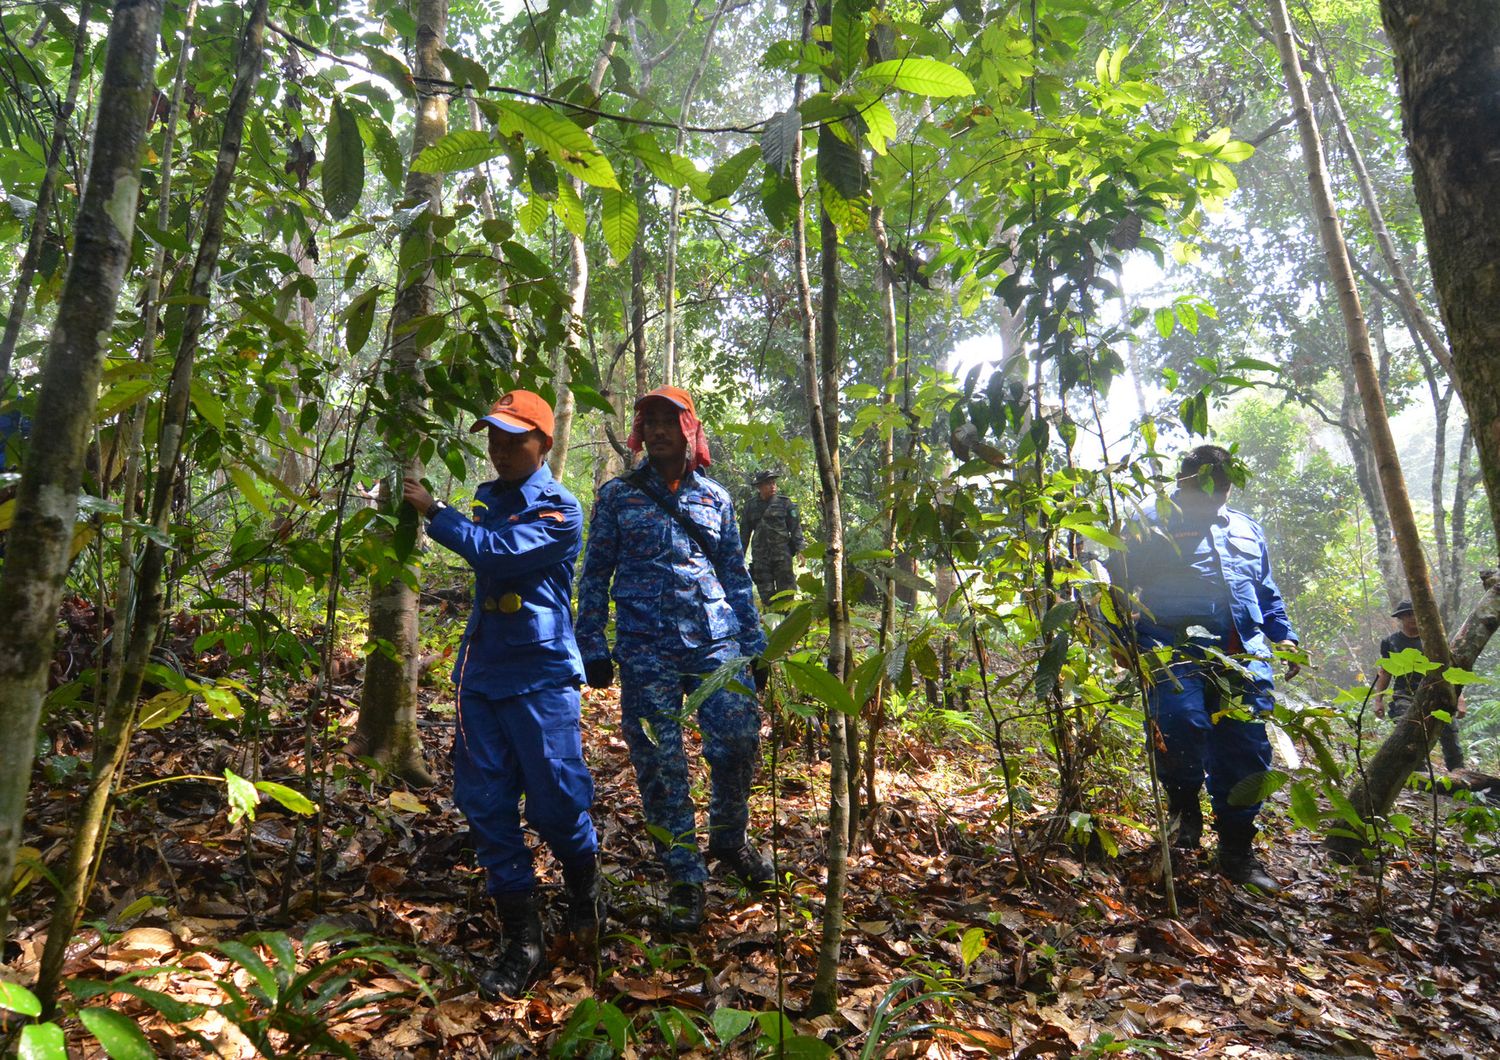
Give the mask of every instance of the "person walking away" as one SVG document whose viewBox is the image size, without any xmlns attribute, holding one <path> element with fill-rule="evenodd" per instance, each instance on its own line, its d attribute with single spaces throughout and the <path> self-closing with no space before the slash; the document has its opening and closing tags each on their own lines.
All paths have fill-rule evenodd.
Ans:
<svg viewBox="0 0 1500 1060">
<path fill-rule="evenodd" d="M 1413 705 L 1423 675 L 1415 671 L 1395 676 L 1381 667 L 1373 687 L 1377 717 L 1384 717 L 1388 714 L 1394 720 L 1402 718 Z M 1380 642 L 1380 659 L 1388 658 L 1408 649 L 1423 650 L 1413 606 L 1409 600 L 1402 600 L 1390 616 L 1396 620 L 1397 628 Z M 1452 722 L 1440 724 L 1439 737 L 1443 752 L 1445 767 L 1449 772 L 1465 768 L 1465 758 L 1457 733 L 1458 718 L 1463 712 L 1461 689 Z"/>
<path fill-rule="evenodd" d="M 403 498 L 425 516 L 430 538 L 462 557 L 475 572 L 474 602 L 453 670 L 458 704 L 453 752 L 454 800 L 469 822 L 478 858 L 503 928 L 504 946 L 497 961 L 478 978 L 485 996 L 518 995 L 543 971 L 544 946 L 531 853 L 523 834 L 520 806 L 524 796 L 525 817 L 560 862 L 566 895 L 565 929 L 582 945 L 592 947 L 599 927 L 597 837 L 589 811 L 595 787 L 582 755 L 579 686 L 584 672 L 575 642 L 571 609 L 572 579 L 582 537 L 582 512 L 576 499 L 553 478 L 544 460 L 553 440 L 554 412 L 540 395 L 519 389 L 503 395 L 470 431 L 488 430 L 488 452 L 498 477 L 477 488 L 472 521 L 433 496 L 418 480 L 406 479 Z"/>
<path fill-rule="evenodd" d="M 778 491 L 778 473 L 765 468 L 754 476 L 753 483 L 757 492 L 746 504 L 740 520 L 740 536 L 750 560 L 749 570 L 763 607 L 768 607 L 778 594 L 795 590 L 794 560 L 805 546 L 797 505 Z"/>
<path fill-rule="evenodd" d="M 711 463 L 708 445 L 689 392 L 666 385 L 638 400 L 628 446 L 646 457 L 632 471 L 601 486 L 591 520 L 579 588 L 578 638 L 588 684 L 599 689 L 612 684 L 618 662 L 623 729 L 638 782 L 645 819 L 657 842 L 670 884 L 664 925 L 671 931 L 696 932 L 704 920 L 707 865 L 700 850 L 682 731 L 684 700 L 707 674 L 739 658 L 758 658 L 765 646 L 729 493 L 701 471 Z M 730 684 L 709 694 L 697 709 L 703 755 L 711 771 L 707 855 L 757 890 L 773 883 L 774 867 L 748 840 L 748 796 L 759 754 L 760 718 L 757 700 Z M 612 657 L 605 631 L 612 597 L 615 610 L 616 640 Z M 764 688 L 765 672 L 753 666 L 756 689 Z"/>
<path fill-rule="evenodd" d="M 1273 647 L 1294 648 L 1298 642 L 1273 576 L 1263 529 L 1247 515 L 1227 506 L 1233 456 L 1220 446 L 1204 445 L 1191 450 L 1182 460 L 1171 512 L 1164 518 L 1148 518 L 1130 529 L 1126 551 L 1111 558 L 1111 581 L 1130 592 L 1137 606 L 1130 631 L 1146 667 L 1147 738 L 1176 828 L 1174 846 L 1191 849 L 1200 845 L 1202 828 L 1200 793 L 1206 782 L 1219 838 L 1218 871 L 1233 881 L 1273 895 L 1281 889 L 1252 851 L 1260 802 L 1246 803 L 1231 797 L 1237 785 L 1270 769 L 1273 758 L 1263 718 L 1274 710 Z M 1224 711 L 1240 705 L 1251 720 L 1236 719 Z M 1301 669 L 1296 663 L 1288 663 L 1289 679 Z"/>
</svg>

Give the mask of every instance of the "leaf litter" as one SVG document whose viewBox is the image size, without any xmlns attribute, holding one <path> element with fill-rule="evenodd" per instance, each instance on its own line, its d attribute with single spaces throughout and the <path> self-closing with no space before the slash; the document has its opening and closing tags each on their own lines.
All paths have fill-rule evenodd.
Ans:
<svg viewBox="0 0 1500 1060">
<path fill-rule="evenodd" d="M 773 1056 L 738 1014 L 784 1010 L 793 1033 L 827 1041 L 838 1055 L 890 1057 L 1060 1056 L 1469 1058 L 1500 1054 L 1495 868 L 1448 836 L 1454 862 L 1430 911 L 1431 873 L 1417 854 L 1387 865 L 1382 912 L 1372 876 L 1331 866 L 1316 841 L 1281 812 L 1268 813 L 1261 851 L 1288 891 L 1274 901 L 1235 889 L 1215 874 L 1209 851 L 1177 858 L 1178 920 L 1168 919 L 1153 838 L 1127 830 L 1117 859 L 1088 861 L 1063 845 L 1017 862 L 986 752 L 954 739 L 939 745 L 895 735 L 885 748 L 876 826 L 851 861 L 838 1014 L 806 1019 L 819 942 L 828 766 L 794 747 L 778 750 L 776 777 L 764 769 L 751 807 L 755 837 L 793 879 L 776 900 L 712 880 L 707 927 L 694 939 L 665 937 L 654 925 L 666 895 L 618 726 L 617 692 L 587 692 L 583 720 L 610 913 L 597 964 L 556 940 L 562 885 L 548 854 L 536 859 L 549 919 L 549 971 L 525 1000 L 486 1002 L 473 990 L 472 971 L 498 952 L 494 923 L 446 772 L 451 722 L 429 710 L 422 732 L 440 784 L 425 791 L 389 790 L 347 759 L 324 794 L 320 881 L 304 820 L 265 800 L 252 821 L 231 825 L 222 785 L 194 778 L 138 788 L 121 798 L 88 916 L 68 953 L 65 977 L 101 980 L 135 971 L 138 985 L 200 1007 L 223 1004 L 225 979 L 245 990 L 250 973 L 215 947 L 254 931 L 278 931 L 299 940 L 320 924 L 416 947 L 405 959 L 432 987 L 429 995 L 379 961 L 364 961 L 344 989 L 330 1031 L 359 1058 L 549 1056 L 580 1004 L 609 1002 L 631 1021 L 629 1039 L 591 1055 Z M 225 738 L 223 726 L 191 713 L 169 727 L 138 734 L 123 787 L 178 775 L 200 778 L 232 769 L 302 789 L 302 728 L 272 726 L 248 749 Z M 66 856 L 68 821 L 86 770 L 57 779 L 38 769 L 25 842 L 50 869 Z M 19 983 L 34 979 L 47 929 L 48 889 L 34 877 L 15 899 L 15 947 L 0 974 Z M 116 992 L 107 1003 L 137 1019 L 163 1057 L 205 1055 L 198 1044 L 135 997 Z M 260 1056 L 252 1040 L 211 1006 L 186 1025 L 220 1057 Z M 336 685 L 331 698 L 341 740 L 352 732 L 357 688 Z M 102 1056 L 96 1041 L 72 1027 L 73 1056 Z M 299 950 L 300 968 L 331 946 L 323 942 Z M 694 756 L 700 809 L 707 776 Z"/>
</svg>

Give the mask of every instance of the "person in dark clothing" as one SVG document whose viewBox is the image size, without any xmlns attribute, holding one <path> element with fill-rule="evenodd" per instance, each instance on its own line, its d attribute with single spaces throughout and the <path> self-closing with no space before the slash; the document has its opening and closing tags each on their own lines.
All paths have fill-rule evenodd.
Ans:
<svg viewBox="0 0 1500 1060">
<path fill-rule="evenodd" d="M 470 430 L 488 430 L 490 458 L 498 477 L 478 487 L 472 520 L 433 497 L 419 481 L 406 479 L 403 498 L 425 516 L 430 538 L 464 558 L 475 571 L 474 603 L 454 667 L 458 704 L 453 752 L 454 801 L 468 819 L 477 855 L 504 929 L 505 944 L 498 962 L 479 977 L 486 996 L 519 995 L 542 970 L 544 950 L 531 855 L 521 827 L 523 796 L 526 820 L 549 846 L 561 867 L 567 897 L 566 930 L 587 948 L 596 939 L 599 924 L 598 841 L 589 812 L 595 788 L 582 754 L 579 687 L 585 672 L 575 643 L 571 604 L 574 565 L 581 548 L 583 521 L 579 502 L 552 476 L 544 459 L 552 444 L 553 410 L 539 394 L 518 390 L 505 394 Z"/>
<path fill-rule="evenodd" d="M 1271 769 L 1271 749 L 1263 718 L 1273 712 L 1273 647 L 1294 647 L 1297 639 L 1272 573 L 1268 548 L 1259 524 L 1229 506 L 1231 454 L 1220 446 L 1204 445 L 1189 452 L 1182 461 L 1171 513 L 1163 519 L 1148 517 L 1127 530 L 1127 550 L 1112 557 L 1109 572 L 1116 588 L 1129 591 L 1136 614 L 1122 636 L 1131 637 L 1146 662 L 1147 737 L 1177 830 L 1174 846 L 1197 848 L 1203 827 L 1200 794 L 1206 783 L 1219 836 L 1219 871 L 1231 880 L 1273 894 L 1281 889 L 1252 852 L 1260 801 L 1246 802 L 1232 796 L 1237 785 Z M 1249 719 L 1231 717 L 1228 710 L 1237 706 L 1251 714 Z M 1288 678 L 1301 668 L 1288 663 Z"/>
<path fill-rule="evenodd" d="M 1377 717 L 1390 716 L 1393 720 L 1403 717 L 1414 703 L 1423 675 L 1416 671 L 1394 676 L 1383 668 L 1378 673 L 1373 690 Z M 1423 650 L 1412 603 L 1403 600 L 1390 616 L 1397 621 L 1397 628 L 1380 642 L 1380 657 L 1385 660 L 1407 649 Z M 1443 751 L 1445 768 L 1451 771 L 1464 768 L 1465 758 L 1457 734 L 1457 714 L 1452 722 L 1440 724 L 1439 738 Z M 1457 710 L 1461 711 L 1461 693 Z"/>
<path fill-rule="evenodd" d="M 750 559 L 750 573 L 763 606 L 768 606 L 776 595 L 795 589 L 794 559 L 803 549 L 805 544 L 797 506 L 778 491 L 777 472 L 763 469 L 753 477 L 757 493 L 745 506 L 740 523 L 740 537 Z"/>
</svg>

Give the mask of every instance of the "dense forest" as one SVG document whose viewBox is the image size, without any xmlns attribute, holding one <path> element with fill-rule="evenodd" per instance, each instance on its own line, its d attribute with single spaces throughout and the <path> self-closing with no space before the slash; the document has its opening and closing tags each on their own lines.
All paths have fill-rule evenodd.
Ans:
<svg viewBox="0 0 1500 1060">
<path fill-rule="evenodd" d="M 1284 1056 L 1475 1057 L 1499 1052 L 1500 698 L 1490 641 L 1500 619 L 1500 8 L 1490 0 L 1126 3 L 1115 0 L 368 0 L 46 0 L 0 4 L 0 306 L 0 1055 L 28 1057 Z M 484 640 L 506 614 L 550 609 L 563 712 L 535 753 L 580 775 L 536 779 L 524 748 L 498 767 L 535 832 L 536 880 L 504 885 L 475 788 L 467 666 L 535 708 L 547 634 Z M 552 543 L 553 588 L 505 580 L 521 533 Z M 749 834 L 720 849 L 731 759 L 748 784 Z M 765 524 L 788 500 L 802 520 L 773 589 Z M 570 862 L 547 813 L 577 790 L 589 839 Z M 724 651 L 655 635 L 687 602 Z M 640 717 L 656 665 L 677 667 L 671 711 Z M 751 729 L 726 759 L 724 703 L 749 711 Z M 662 827 L 663 784 L 688 812 L 687 830 Z M 711 806 L 703 870 L 692 803 Z"/>
</svg>

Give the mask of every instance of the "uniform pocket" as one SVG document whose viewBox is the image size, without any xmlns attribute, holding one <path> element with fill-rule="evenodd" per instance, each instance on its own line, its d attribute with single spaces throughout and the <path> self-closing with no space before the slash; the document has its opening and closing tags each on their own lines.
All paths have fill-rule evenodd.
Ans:
<svg viewBox="0 0 1500 1060">
<path fill-rule="evenodd" d="M 543 734 L 544 755 L 550 760 L 582 760 L 581 730 L 578 726 L 569 724 L 547 728 Z"/>
<path fill-rule="evenodd" d="M 653 506 L 625 504 L 621 508 L 617 517 L 620 530 L 620 545 L 624 551 L 637 556 L 654 556 L 665 549 L 666 538 L 662 515 Z"/>
</svg>

